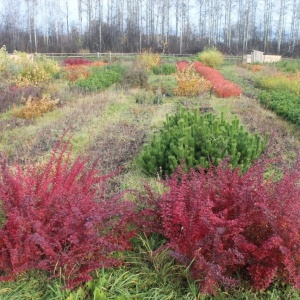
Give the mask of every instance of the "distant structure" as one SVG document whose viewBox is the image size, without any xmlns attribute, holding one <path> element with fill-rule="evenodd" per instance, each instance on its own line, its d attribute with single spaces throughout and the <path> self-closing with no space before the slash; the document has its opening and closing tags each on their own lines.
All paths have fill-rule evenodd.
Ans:
<svg viewBox="0 0 300 300">
<path fill-rule="evenodd" d="M 264 52 L 262 52 L 257 50 L 253 50 L 252 49 L 251 54 L 243 55 L 243 63 L 267 63 L 280 61 L 282 57 L 278 55 L 264 55 Z"/>
</svg>

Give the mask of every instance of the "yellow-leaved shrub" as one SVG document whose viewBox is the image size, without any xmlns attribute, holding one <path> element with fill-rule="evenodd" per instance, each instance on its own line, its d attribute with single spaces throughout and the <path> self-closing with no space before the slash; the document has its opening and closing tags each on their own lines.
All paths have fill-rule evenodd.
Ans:
<svg viewBox="0 0 300 300">
<path fill-rule="evenodd" d="M 138 67 L 143 67 L 145 68 L 147 72 L 151 70 L 152 70 L 152 68 L 159 65 L 160 61 L 160 55 L 157 53 L 152 53 L 150 49 L 149 51 L 145 51 L 141 53 L 141 54 L 137 56 L 136 61 Z"/>
<path fill-rule="evenodd" d="M 20 109 L 19 109 L 14 112 L 14 116 L 16 117 L 28 119 L 33 119 L 39 117 L 48 112 L 54 110 L 59 102 L 59 99 L 51 99 L 49 95 L 42 95 L 44 96 L 40 99 L 30 96 L 28 98 L 25 103 L 25 106 Z"/>
<path fill-rule="evenodd" d="M 212 88 L 212 84 L 203 77 L 199 76 L 195 71 L 192 65 L 189 66 L 182 71 L 176 72 L 175 77 L 177 81 L 177 86 L 174 90 L 174 94 L 178 96 L 183 96 L 192 97 L 205 92 L 211 89 Z"/>
</svg>

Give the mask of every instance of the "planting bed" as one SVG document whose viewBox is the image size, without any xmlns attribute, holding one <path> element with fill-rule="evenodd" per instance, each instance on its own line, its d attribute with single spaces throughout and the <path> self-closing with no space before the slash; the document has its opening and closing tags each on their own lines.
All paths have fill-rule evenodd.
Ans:
<svg viewBox="0 0 300 300">
<path fill-rule="evenodd" d="M 299 258 L 300 244 L 298 211 L 300 206 L 299 169 L 300 131 L 297 124 L 291 124 L 260 104 L 257 98 L 262 88 L 258 83 L 273 70 L 267 68 L 256 68 L 228 65 L 217 70 L 197 62 L 181 62 L 164 64 L 158 55 L 144 52 L 135 64 L 111 64 L 70 59 L 59 65 L 51 61 L 48 75 L 41 81 L 39 72 L 33 77 L 14 73 L 15 82 L 4 81 L 6 93 L 12 83 L 15 89 L 38 91 L 33 96 L 41 100 L 44 92 L 51 99 L 60 99 L 56 107 L 27 119 L 15 112 L 24 105 L 18 92 L 10 105 L 8 97 L 0 111 L 0 201 L 0 281 L 0 295 L 0 299 L 163 299 L 299 299 Z M 271 136 L 267 153 L 261 142 L 270 132 Z M 36 70 L 45 70 L 42 61 L 37 61 Z M 133 74 L 139 74 L 139 81 L 133 81 Z M 249 97 L 242 94 L 258 90 Z M 256 165 L 258 156 L 265 158 Z M 140 164 L 144 150 L 144 165 Z M 154 156 L 157 163 L 152 166 Z"/>
</svg>

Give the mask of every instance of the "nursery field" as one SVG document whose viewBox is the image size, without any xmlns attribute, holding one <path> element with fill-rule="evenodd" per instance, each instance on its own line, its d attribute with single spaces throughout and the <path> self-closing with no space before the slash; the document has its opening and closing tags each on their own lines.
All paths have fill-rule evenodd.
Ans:
<svg viewBox="0 0 300 300">
<path fill-rule="evenodd" d="M 300 299 L 300 159 L 300 61 L 286 61 L 268 65 L 247 65 L 225 62 L 221 53 L 212 48 L 184 61 L 165 61 L 157 54 L 145 51 L 134 61 L 91 61 L 79 58 L 70 58 L 58 62 L 40 55 L 30 58 L 24 53 L 16 53 L 13 58 L 2 47 L 0 56 L 0 299 L 42 299 L 93 300 L 120 299 Z"/>
</svg>

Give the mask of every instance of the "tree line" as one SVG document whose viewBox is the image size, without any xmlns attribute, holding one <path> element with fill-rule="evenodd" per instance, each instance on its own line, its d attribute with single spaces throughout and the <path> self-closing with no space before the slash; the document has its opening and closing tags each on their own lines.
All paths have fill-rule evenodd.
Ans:
<svg viewBox="0 0 300 300">
<path fill-rule="evenodd" d="M 8 51 L 46 52 L 77 52 L 81 51 L 100 52 L 139 52 L 150 48 L 154 51 L 169 53 L 196 53 L 207 47 L 216 47 L 224 53 L 236 55 L 244 54 L 253 49 L 260 50 L 266 53 L 279 54 L 287 56 L 300 56 L 300 0 L 147 0 L 0 0 L 0 46 L 5 45 Z"/>
</svg>

